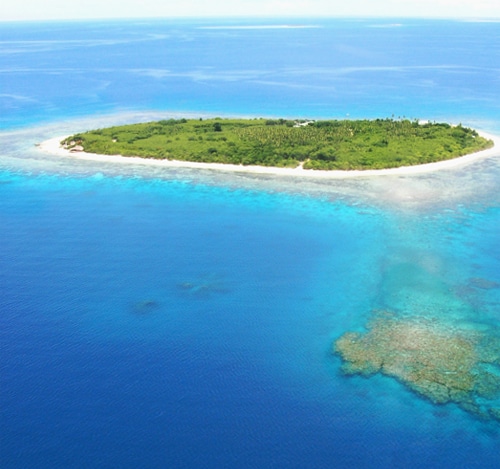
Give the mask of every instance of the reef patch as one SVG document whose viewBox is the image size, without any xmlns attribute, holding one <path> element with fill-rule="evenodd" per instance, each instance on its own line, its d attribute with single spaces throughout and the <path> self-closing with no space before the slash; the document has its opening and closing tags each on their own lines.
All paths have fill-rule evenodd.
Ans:
<svg viewBox="0 0 500 469">
<path fill-rule="evenodd" d="M 179 282 L 177 285 L 178 290 L 190 296 L 201 298 L 206 298 L 210 297 L 214 294 L 227 293 L 230 289 L 224 278 L 216 274 L 210 274 L 191 279 L 193 280 Z"/>
<path fill-rule="evenodd" d="M 160 308 L 160 303 L 153 299 L 145 299 L 135 303 L 132 307 L 132 311 L 134 314 L 143 316 L 145 315 L 149 315 L 154 312 Z"/>
<path fill-rule="evenodd" d="M 356 375 L 370 376 L 379 373 L 395 378 L 419 395 L 427 398 L 436 404 L 454 403 L 464 410 L 481 419 L 500 421 L 500 336 L 496 330 L 471 327 L 460 327 L 433 319 L 414 317 L 401 317 L 387 312 L 376 313 L 366 326 L 366 332 L 346 332 L 333 345 L 334 352 L 343 358 L 342 371 L 347 375 Z"/>
</svg>

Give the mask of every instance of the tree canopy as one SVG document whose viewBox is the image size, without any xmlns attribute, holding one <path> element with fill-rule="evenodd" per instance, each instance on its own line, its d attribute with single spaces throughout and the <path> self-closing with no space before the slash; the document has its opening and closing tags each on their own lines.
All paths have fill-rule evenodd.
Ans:
<svg viewBox="0 0 500 469">
<path fill-rule="evenodd" d="M 74 135 L 61 142 L 68 148 L 82 146 L 85 152 L 160 159 L 283 167 L 296 167 L 303 164 L 304 169 L 332 170 L 377 169 L 424 164 L 453 158 L 491 147 L 493 142 L 482 137 L 474 130 L 461 125 L 453 126 L 446 123 L 421 123 L 416 120 L 400 119 L 299 121 L 286 119 L 174 119 L 105 128 Z"/>
</svg>

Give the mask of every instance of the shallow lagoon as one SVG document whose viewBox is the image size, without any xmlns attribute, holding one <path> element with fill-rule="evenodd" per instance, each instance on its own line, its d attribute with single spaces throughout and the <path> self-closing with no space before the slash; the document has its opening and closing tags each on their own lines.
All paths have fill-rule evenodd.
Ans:
<svg viewBox="0 0 500 469">
<path fill-rule="evenodd" d="M 500 429 L 496 423 L 479 419 L 453 405 L 435 405 L 389 377 L 346 377 L 341 373 L 341 359 L 331 352 L 332 343 L 347 331 L 363 331 L 374 310 L 445 319 L 462 328 L 498 328 L 500 291 L 498 244 L 500 159 L 481 160 L 472 166 L 417 176 L 389 176 L 337 181 L 291 179 L 179 169 L 167 172 L 144 167 L 77 162 L 41 154 L 34 145 L 47 138 L 112 123 L 176 114 L 170 111 L 100 115 L 102 103 L 113 106 L 106 96 L 94 94 L 100 105 L 88 108 L 89 117 L 58 119 L 65 107 L 48 123 L 16 128 L 19 114 L 27 120 L 30 109 L 43 112 L 37 103 L 12 113 L 8 128 L 1 133 L 0 220 L 2 228 L 0 258 L 2 363 L 1 466 L 70 467 L 285 467 L 493 467 L 497 464 Z M 463 123 L 500 134 L 500 124 L 490 115 L 490 103 L 473 111 Z M 445 108 L 449 116 L 453 108 L 443 96 L 431 110 L 432 117 Z M 301 31 L 304 40 L 314 42 L 315 29 Z M 493 84 L 478 91 L 483 99 L 496 88 Z M 227 113 L 236 113 L 236 100 L 226 106 Z M 345 35 L 359 31 L 343 25 Z M 239 114 L 252 113 L 240 103 Z M 432 33 L 434 25 L 419 25 Z M 248 31 L 236 36 L 248 41 Z M 438 31 L 454 31 L 453 24 Z M 277 99 L 274 112 L 282 110 Z"/>
</svg>

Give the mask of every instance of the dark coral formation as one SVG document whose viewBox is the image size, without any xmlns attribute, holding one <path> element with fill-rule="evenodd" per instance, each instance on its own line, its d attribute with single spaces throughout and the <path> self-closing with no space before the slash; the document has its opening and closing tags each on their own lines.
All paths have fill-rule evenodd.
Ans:
<svg viewBox="0 0 500 469">
<path fill-rule="evenodd" d="M 399 318 L 389 313 L 376 314 L 368 325 L 366 332 L 347 332 L 334 343 L 334 350 L 344 359 L 343 370 L 347 375 L 358 374 L 368 376 L 379 372 L 397 379 L 414 391 L 437 404 L 454 403 L 478 417 L 489 420 L 494 419 L 500 421 L 500 350 L 498 336 L 492 337 L 484 332 L 476 329 L 460 329 L 450 325 L 431 320 L 414 317 Z"/>
<path fill-rule="evenodd" d="M 216 293 L 226 293 L 229 291 L 229 287 L 226 281 L 221 277 L 216 274 L 211 274 L 197 278 L 192 281 L 184 281 L 177 284 L 178 289 L 192 296 L 199 298 L 207 298 Z"/>
<path fill-rule="evenodd" d="M 148 315 L 160 308 L 160 304 L 156 301 L 152 299 L 145 299 L 134 304 L 132 308 L 133 313 L 139 315 Z"/>
</svg>

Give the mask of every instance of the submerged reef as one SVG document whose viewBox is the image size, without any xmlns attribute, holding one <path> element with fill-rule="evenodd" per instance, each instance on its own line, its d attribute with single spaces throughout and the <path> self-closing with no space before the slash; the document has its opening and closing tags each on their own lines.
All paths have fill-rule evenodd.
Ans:
<svg viewBox="0 0 500 469">
<path fill-rule="evenodd" d="M 229 287 L 226 281 L 220 276 L 216 274 L 211 274 L 203 276 L 187 281 L 183 281 L 177 284 L 179 290 L 192 296 L 200 298 L 206 298 L 218 293 L 226 293 L 229 291 Z"/>
<path fill-rule="evenodd" d="M 153 299 L 146 299 L 135 303 L 132 307 L 132 312 L 137 315 L 148 315 L 152 313 L 160 308 L 160 303 Z"/>
<path fill-rule="evenodd" d="M 348 375 L 358 374 L 368 376 L 379 373 L 396 378 L 416 393 L 429 399 L 436 404 L 454 403 L 464 410 L 481 419 L 500 421 L 500 338 L 497 331 L 468 327 L 461 328 L 435 320 L 416 317 L 398 317 L 394 314 L 385 312 L 375 314 L 367 325 L 366 332 L 347 332 L 334 343 L 334 351 L 341 356 L 344 362 L 342 368 L 343 372 Z"/>
</svg>

